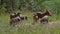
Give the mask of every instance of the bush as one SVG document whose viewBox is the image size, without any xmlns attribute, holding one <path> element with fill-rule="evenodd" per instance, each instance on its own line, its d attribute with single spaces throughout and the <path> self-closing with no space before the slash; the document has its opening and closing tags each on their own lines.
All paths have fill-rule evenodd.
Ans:
<svg viewBox="0 0 60 34">
<path fill-rule="evenodd" d="M 5 6 L 6 6 L 5 3 L 2 5 L 1 4 L 0 15 L 2 14 L 5 14 L 6 9 Z"/>
</svg>

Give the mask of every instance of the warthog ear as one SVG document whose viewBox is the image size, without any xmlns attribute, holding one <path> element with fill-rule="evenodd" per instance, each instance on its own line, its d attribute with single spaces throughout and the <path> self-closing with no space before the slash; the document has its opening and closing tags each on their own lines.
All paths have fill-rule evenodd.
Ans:
<svg viewBox="0 0 60 34">
<path fill-rule="evenodd" d="M 52 14 L 50 10 L 45 10 L 49 13 L 50 17 Z"/>
<path fill-rule="evenodd" d="M 48 11 L 50 15 L 51 17 L 52 15 L 53 14 L 49 11 Z"/>
</svg>

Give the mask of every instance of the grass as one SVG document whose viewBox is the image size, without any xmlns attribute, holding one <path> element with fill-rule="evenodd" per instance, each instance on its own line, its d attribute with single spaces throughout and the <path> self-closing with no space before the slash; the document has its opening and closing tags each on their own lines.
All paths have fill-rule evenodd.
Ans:
<svg viewBox="0 0 60 34">
<path fill-rule="evenodd" d="M 28 21 L 23 21 L 20 25 L 20 27 L 15 27 L 9 26 L 9 15 L 1 15 L 0 18 L 0 34 L 60 34 L 60 26 L 59 28 L 60 24 L 58 25 L 49 27 L 48 25 L 44 25 L 40 23 L 36 23 L 39 25 L 24 25 L 28 23 L 28 24 L 33 22 L 33 17 L 32 19 L 33 15 L 33 12 L 22 12 L 22 13 L 27 15 L 29 17 Z M 50 17 L 49 21 L 56 21 L 56 16 L 51 16 L 53 17 Z"/>
</svg>

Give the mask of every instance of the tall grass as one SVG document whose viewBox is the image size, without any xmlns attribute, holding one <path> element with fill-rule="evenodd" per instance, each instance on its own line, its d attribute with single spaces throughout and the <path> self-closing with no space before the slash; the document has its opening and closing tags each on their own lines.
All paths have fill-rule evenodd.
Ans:
<svg viewBox="0 0 60 34">
<path fill-rule="evenodd" d="M 24 24 L 28 24 L 33 22 L 33 17 L 32 19 L 33 15 L 33 12 L 22 12 L 22 13 L 27 15 L 29 19 L 27 20 L 29 21 L 23 21 L 20 25 L 20 27 L 15 27 L 9 26 L 9 14 L 7 15 L 1 15 L 0 18 L 0 34 L 60 34 L 60 26 L 59 28 L 60 24 L 55 25 L 50 27 L 50 26 L 39 23 L 37 24 L 39 25 L 34 24 L 36 25 L 26 25 Z M 55 20 L 56 16 L 53 16 L 49 18 L 49 21 L 55 21 L 56 19 Z"/>
</svg>

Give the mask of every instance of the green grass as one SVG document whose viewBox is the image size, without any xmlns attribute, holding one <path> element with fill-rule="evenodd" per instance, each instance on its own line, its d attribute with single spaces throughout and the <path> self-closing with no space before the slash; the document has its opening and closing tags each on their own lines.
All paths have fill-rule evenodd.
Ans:
<svg viewBox="0 0 60 34">
<path fill-rule="evenodd" d="M 33 16 L 33 12 L 22 12 L 22 13 L 27 15 L 29 17 L 28 21 L 23 21 L 20 25 L 22 26 L 18 27 L 15 27 L 9 26 L 9 14 L 7 15 L 1 15 L 0 18 L 0 34 L 60 34 L 60 26 L 59 28 L 60 25 L 52 26 L 50 27 L 46 25 L 44 25 L 40 23 L 37 24 L 39 25 L 32 25 L 28 26 L 30 25 L 26 25 L 24 24 L 31 23 L 33 22 L 33 18 L 32 18 Z M 53 17 L 50 17 L 49 21 L 56 21 L 56 16 L 51 16 Z"/>
</svg>

